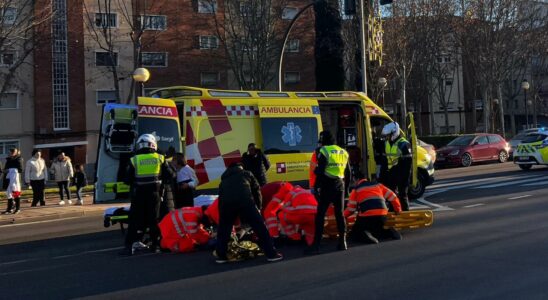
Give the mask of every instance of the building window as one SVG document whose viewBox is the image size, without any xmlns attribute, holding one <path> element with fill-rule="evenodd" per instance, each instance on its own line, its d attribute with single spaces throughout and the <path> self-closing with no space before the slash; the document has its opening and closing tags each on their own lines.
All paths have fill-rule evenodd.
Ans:
<svg viewBox="0 0 548 300">
<path fill-rule="evenodd" d="M 68 77 L 68 60 L 67 56 L 68 52 L 67 41 L 67 0 L 53 0 L 52 3 L 53 10 L 55 11 L 55 16 L 52 20 L 52 73 L 53 81 L 52 91 L 53 97 L 53 130 L 66 130 L 70 129 L 69 116 L 69 100 Z"/>
<path fill-rule="evenodd" d="M 95 16 L 95 26 L 99 28 L 114 28 L 118 26 L 117 18 L 117 14 L 115 13 L 96 13 Z"/>
<path fill-rule="evenodd" d="M 13 65 L 15 63 L 16 53 L 15 51 L 3 51 L 5 52 L 0 52 L 0 66 L 8 67 Z"/>
<path fill-rule="evenodd" d="M 167 52 L 143 52 L 141 55 L 142 65 L 146 67 L 166 67 L 167 65 Z"/>
<path fill-rule="evenodd" d="M 217 72 L 202 72 L 201 75 L 201 85 L 206 87 L 209 86 L 216 86 L 219 84 L 220 78 L 220 74 Z"/>
<path fill-rule="evenodd" d="M 111 103 L 115 103 L 117 102 L 116 91 L 112 90 L 107 90 L 109 91 L 97 91 L 96 94 L 96 102 L 98 105 Z"/>
<path fill-rule="evenodd" d="M 4 25 L 14 25 L 17 18 L 17 9 L 12 7 L 8 7 L 0 11 L 2 15 L 1 14 L 2 19 L 1 23 Z M 1 4 L 6 4 L 5 2 Z"/>
<path fill-rule="evenodd" d="M 253 11 L 253 10 L 252 6 L 250 2 L 241 2 L 240 5 L 240 12 L 241 16 L 245 17 L 248 16 L 252 15 Z"/>
<path fill-rule="evenodd" d="M 96 66 L 107 66 L 111 67 L 119 65 L 118 64 L 118 53 L 114 52 L 111 53 L 107 52 L 96 52 L 95 54 Z"/>
<path fill-rule="evenodd" d="M 215 13 L 217 9 L 217 5 L 216 0 L 198 0 L 198 12 L 201 13 L 209 14 L 211 13 Z"/>
<path fill-rule="evenodd" d="M 218 47 L 218 38 L 215 36 L 199 36 L 199 43 L 200 49 L 217 49 Z"/>
<path fill-rule="evenodd" d="M 452 86 L 453 84 L 453 80 L 451 79 L 447 79 L 449 80 L 445 80 L 445 85 L 448 86 Z"/>
<path fill-rule="evenodd" d="M 440 55 L 442 56 L 438 56 L 437 61 L 440 63 L 450 63 L 451 61 L 451 56 L 449 55 Z"/>
<path fill-rule="evenodd" d="M 453 134 L 457 131 L 455 131 L 455 126 L 440 126 L 440 134 Z"/>
<path fill-rule="evenodd" d="M 284 80 L 285 84 L 295 84 L 300 82 L 300 73 L 298 72 L 285 72 L 284 76 Z"/>
<path fill-rule="evenodd" d="M 15 148 L 20 149 L 20 144 L 18 140 L 0 140 L 0 156 L 5 157 L 7 157 L 9 154 L 9 150 Z"/>
<path fill-rule="evenodd" d="M 18 93 L 4 93 L 0 94 L 0 110 L 14 109 L 18 109 Z"/>
<path fill-rule="evenodd" d="M 167 18 L 166 16 L 158 15 L 148 15 L 144 16 L 141 16 L 141 20 L 143 24 L 145 30 L 166 30 L 167 26 Z"/>
<path fill-rule="evenodd" d="M 292 7 L 284 7 L 282 11 L 282 19 L 287 20 L 292 20 L 296 16 L 298 12 L 298 8 Z"/>
<path fill-rule="evenodd" d="M 289 40 L 286 46 L 286 52 L 292 52 L 294 53 L 299 52 L 300 45 L 300 41 L 297 39 L 291 39 L 293 40 Z"/>
</svg>

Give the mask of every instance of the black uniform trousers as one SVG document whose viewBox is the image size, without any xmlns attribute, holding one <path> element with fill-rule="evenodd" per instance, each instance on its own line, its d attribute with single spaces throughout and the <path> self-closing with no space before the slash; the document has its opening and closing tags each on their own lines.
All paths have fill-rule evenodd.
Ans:
<svg viewBox="0 0 548 300">
<path fill-rule="evenodd" d="M 396 192 L 401 203 L 403 211 L 409 211 L 409 206 L 408 191 L 410 183 L 410 177 L 411 167 L 406 163 L 402 163 L 395 166 L 388 170 L 386 174 L 385 185 L 391 190 Z"/>
<path fill-rule="evenodd" d="M 134 242 L 141 241 L 145 230 L 149 229 L 150 238 L 153 246 L 157 246 L 159 244 L 160 232 L 158 225 L 158 219 L 159 215 L 161 198 L 160 197 L 160 184 L 148 184 L 134 187 L 132 191 L 131 200 L 131 206 L 129 216 L 128 232 L 125 240 L 126 247 L 131 247 Z"/>
<path fill-rule="evenodd" d="M 239 215 L 242 222 L 249 224 L 259 239 L 258 244 L 268 258 L 274 257 L 276 253 L 273 242 L 269 234 L 263 218 L 262 217 L 254 202 L 250 199 L 238 199 L 238 201 L 223 201 L 223 199 L 219 199 L 219 224 L 217 234 L 217 240 L 216 253 L 219 258 L 226 258 L 227 254 L 228 244 L 233 226 L 233 225 Z"/>
<path fill-rule="evenodd" d="M 30 180 L 30 184 L 33 192 L 33 200 L 31 206 L 36 206 L 39 202 L 41 206 L 45 206 L 45 196 L 44 192 L 45 188 L 45 180 Z"/>
<path fill-rule="evenodd" d="M 339 236 L 343 236 L 346 232 L 346 222 L 343 214 L 344 204 L 344 195 L 345 189 L 343 180 L 338 178 L 334 179 L 323 176 L 317 178 L 319 185 L 317 184 L 320 190 L 319 192 L 317 212 L 315 219 L 315 229 L 314 246 L 319 247 L 323 235 L 325 216 L 330 204 L 333 203 Z"/>
<path fill-rule="evenodd" d="M 375 238 L 380 239 L 386 239 L 392 237 L 392 233 L 389 229 L 384 229 L 384 225 L 386 221 L 386 216 L 369 216 L 365 217 L 357 217 L 356 221 L 354 224 L 350 233 L 350 238 L 354 241 L 358 242 L 367 243 L 372 242 L 366 235 L 366 231 L 372 234 Z"/>
</svg>

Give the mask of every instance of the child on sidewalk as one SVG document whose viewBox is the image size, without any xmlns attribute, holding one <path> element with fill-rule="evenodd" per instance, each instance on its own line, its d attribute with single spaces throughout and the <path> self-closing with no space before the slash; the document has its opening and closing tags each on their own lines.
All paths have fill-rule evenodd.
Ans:
<svg viewBox="0 0 548 300">
<path fill-rule="evenodd" d="M 6 178 L 10 181 L 6 191 L 8 199 L 8 205 L 6 211 L 2 214 L 11 214 L 9 213 L 18 214 L 20 211 L 20 202 L 21 188 L 18 169 L 16 168 L 10 168 L 7 173 Z"/>
<path fill-rule="evenodd" d="M 74 176 L 75 185 L 77 192 L 77 199 L 76 205 L 83 205 L 82 193 L 83 187 L 87 186 L 87 179 L 84 170 L 83 165 L 77 164 L 75 170 L 75 178 Z"/>
</svg>

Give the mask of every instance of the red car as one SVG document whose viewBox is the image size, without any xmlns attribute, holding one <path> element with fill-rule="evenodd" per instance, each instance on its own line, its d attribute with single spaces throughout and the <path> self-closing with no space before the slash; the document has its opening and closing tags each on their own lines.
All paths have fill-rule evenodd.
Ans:
<svg viewBox="0 0 548 300">
<path fill-rule="evenodd" d="M 477 134 L 472 134 L 459 136 L 448 144 L 448 145 L 437 150 L 437 157 L 436 164 L 441 165 L 458 165 L 466 167 L 470 166 L 474 162 L 496 160 L 502 163 L 507 161 L 510 148 L 508 144 L 500 135 L 492 134 L 479 133 Z"/>
</svg>

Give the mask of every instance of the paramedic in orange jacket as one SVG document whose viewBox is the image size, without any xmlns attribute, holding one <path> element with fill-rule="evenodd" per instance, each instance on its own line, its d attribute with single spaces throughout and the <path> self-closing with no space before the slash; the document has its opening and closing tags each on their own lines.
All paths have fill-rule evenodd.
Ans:
<svg viewBox="0 0 548 300">
<path fill-rule="evenodd" d="M 173 211 L 166 215 L 159 224 L 162 235 L 160 246 L 165 249 L 169 249 L 173 252 L 190 252 L 194 250 L 194 245 L 206 245 L 208 242 L 210 237 L 208 232 L 203 228 L 202 221 L 204 217 L 203 209 L 200 207 L 184 207 Z"/>
<path fill-rule="evenodd" d="M 277 193 L 273 196 L 271 200 L 265 208 L 263 214 L 269 233 L 272 238 L 279 238 L 279 224 L 277 214 L 282 207 L 283 201 L 288 193 L 294 188 L 289 182 L 284 182 L 280 187 Z"/>
<path fill-rule="evenodd" d="M 297 186 L 293 190 L 286 195 L 284 200 L 282 209 L 278 215 L 281 226 L 288 237 L 293 240 L 301 240 L 301 232 L 303 233 L 308 246 L 312 245 L 314 241 L 315 223 L 315 219 L 318 205 L 315 197 L 310 191 Z"/>
<path fill-rule="evenodd" d="M 397 239 L 401 239 L 401 235 L 394 229 L 384 229 L 384 225 L 386 221 L 386 216 L 388 213 L 388 208 L 386 202 L 390 202 L 396 214 L 402 211 L 400 202 L 395 193 L 380 183 L 367 181 L 366 179 L 362 179 L 358 183 L 356 187 L 351 193 L 348 204 L 343 214 L 347 218 L 353 215 L 357 212 L 358 216 L 350 234 L 351 238 L 356 241 L 368 243 L 379 243 L 378 239 L 390 238 Z"/>
</svg>

